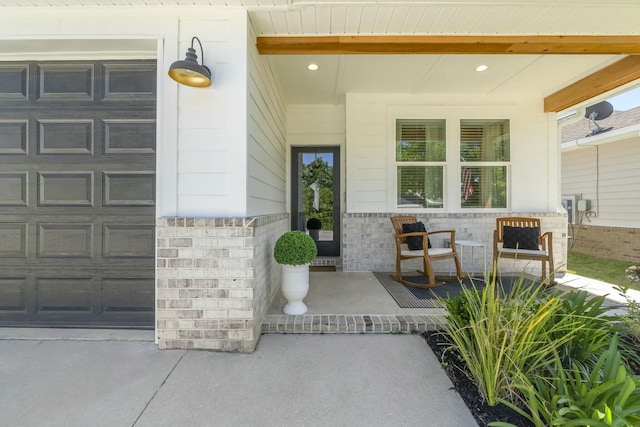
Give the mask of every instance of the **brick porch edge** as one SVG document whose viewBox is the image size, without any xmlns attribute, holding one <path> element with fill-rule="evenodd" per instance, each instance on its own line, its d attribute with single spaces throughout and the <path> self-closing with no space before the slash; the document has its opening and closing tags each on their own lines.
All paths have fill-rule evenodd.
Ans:
<svg viewBox="0 0 640 427">
<path fill-rule="evenodd" d="M 264 318 L 261 330 L 262 334 L 271 333 L 313 333 L 318 334 L 331 333 L 419 333 L 430 330 L 440 329 L 444 323 L 444 312 L 431 315 L 386 315 L 366 314 L 348 315 L 344 314 L 336 315 L 298 315 L 294 316 L 284 315 L 268 315 Z"/>
</svg>

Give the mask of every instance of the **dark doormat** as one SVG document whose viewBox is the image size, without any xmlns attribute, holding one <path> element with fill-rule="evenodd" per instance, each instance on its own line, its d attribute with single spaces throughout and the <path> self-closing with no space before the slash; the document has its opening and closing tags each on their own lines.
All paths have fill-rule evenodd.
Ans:
<svg viewBox="0 0 640 427">
<path fill-rule="evenodd" d="M 372 272 L 375 276 L 396 302 L 402 308 L 443 308 L 443 306 L 437 299 L 437 297 L 454 297 L 461 294 L 462 286 L 469 287 L 475 286 L 479 290 L 484 288 L 484 281 L 477 279 L 465 279 L 461 282 L 456 279 L 445 283 L 444 285 L 428 289 L 406 286 L 390 278 L 391 272 Z M 503 289 L 507 292 L 518 277 L 506 276 L 500 279 Z M 428 283 L 428 278 L 423 275 L 408 275 L 403 278 L 419 284 Z"/>
<path fill-rule="evenodd" d="M 336 267 L 335 265 L 325 266 L 315 266 L 311 265 L 313 266 L 309 266 L 309 271 L 316 271 L 314 272 L 322 271 L 336 272 Z"/>
</svg>

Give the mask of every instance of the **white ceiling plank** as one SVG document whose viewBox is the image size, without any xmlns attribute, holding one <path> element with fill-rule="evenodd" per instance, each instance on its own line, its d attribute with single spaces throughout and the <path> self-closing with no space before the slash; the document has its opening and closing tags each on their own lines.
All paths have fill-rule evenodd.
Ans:
<svg viewBox="0 0 640 427">
<path fill-rule="evenodd" d="M 390 19 L 395 8 L 391 6 L 378 6 L 378 14 L 376 20 L 374 24 L 373 31 L 376 34 L 388 34 L 389 29 L 389 25 Z"/>
<path fill-rule="evenodd" d="M 331 34 L 331 7 L 320 7 L 316 9 L 316 25 L 318 34 Z"/>
<path fill-rule="evenodd" d="M 337 8 L 331 7 L 331 33 L 346 33 L 346 27 L 347 9 L 343 7 Z"/>
<path fill-rule="evenodd" d="M 314 35 L 318 33 L 317 24 L 316 12 L 315 8 L 304 8 L 300 10 L 301 19 L 303 34 Z"/>
<path fill-rule="evenodd" d="M 410 7 L 404 6 L 396 6 L 391 9 L 391 14 L 388 20 L 387 30 L 387 34 L 402 34 L 409 14 Z"/>
<path fill-rule="evenodd" d="M 407 15 L 400 33 L 405 34 L 418 34 L 417 28 L 419 28 L 420 23 L 423 19 L 427 9 L 428 8 L 422 7 L 411 6 L 407 11 Z"/>
<path fill-rule="evenodd" d="M 510 5 L 505 5 L 504 7 L 500 8 L 500 10 L 494 13 L 494 26 L 490 29 L 489 33 L 494 34 L 500 34 L 509 33 L 506 29 L 513 23 L 517 14 L 519 10 L 519 7 Z"/>
<path fill-rule="evenodd" d="M 273 27 L 274 33 L 278 34 L 282 34 L 289 35 L 287 23 L 287 14 L 280 12 L 270 12 L 270 16 Z"/>
<path fill-rule="evenodd" d="M 299 13 L 292 12 L 288 12 L 285 16 L 286 16 L 287 26 L 287 30 L 289 34 L 302 34 L 302 19 Z"/>
<path fill-rule="evenodd" d="M 444 32 L 446 27 L 447 29 L 451 20 L 455 14 L 457 10 L 457 6 L 446 6 L 438 8 L 438 14 L 437 19 L 434 20 L 428 31 L 429 33 L 433 33 L 440 34 Z"/>
<path fill-rule="evenodd" d="M 345 34 L 351 34 L 355 35 L 360 34 L 360 30 L 361 20 L 363 12 L 362 7 L 346 7 Z"/>
<path fill-rule="evenodd" d="M 273 26 L 271 20 L 270 13 L 268 12 L 252 14 L 251 13 L 250 18 L 251 22 L 253 22 L 256 34 L 273 34 Z"/>
<path fill-rule="evenodd" d="M 362 17 L 360 25 L 360 29 L 359 34 L 374 34 L 374 27 L 377 16 L 378 10 L 377 12 L 377 7 L 367 7 L 362 9 Z"/>
</svg>

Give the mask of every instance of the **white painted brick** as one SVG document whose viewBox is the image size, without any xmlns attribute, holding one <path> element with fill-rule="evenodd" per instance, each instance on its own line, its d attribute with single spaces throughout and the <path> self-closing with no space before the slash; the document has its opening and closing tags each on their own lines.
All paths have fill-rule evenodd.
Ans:
<svg viewBox="0 0 640 427">
<path fill-rule="evenodd" d="M 237 299 L 246 298 L 252 298 L 254 295 L 254 290 L 252 289 L 230 289 L 229 292 L 229 298 L 239 298 Z"/>
<path fill-rule="evenodd" d="M 174 299 L 179 298 L 179 291 L 178 289 L 170 288 L 160 288 L 156 290 L 156 298 L 159 299 Z"/>
<path fill-rule="evenodd" d="M 177 339 L 177 331 L 175 330 L 158 330 L 158 338 L 168 340 L 173 339 Z"/>
<path fill-rule="evenodd" d="M 203 313 L 203 319 L 229 319 L 230 315 L 229 311 L 225 310 L 205 310 Z"/>
<path fill-rule="evenodd" d="M 252 319 L 253 317 L 253 311 L 251 310 L 229 310 L 229 318 L 240 319 Z"/>
</svg>

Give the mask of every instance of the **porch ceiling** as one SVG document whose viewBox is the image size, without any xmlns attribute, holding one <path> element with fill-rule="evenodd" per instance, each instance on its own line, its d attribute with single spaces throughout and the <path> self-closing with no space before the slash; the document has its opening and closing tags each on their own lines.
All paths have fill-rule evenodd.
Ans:
<svg viewBox="0 0 640 427">
<path fill-rule="evenodd" d="M 555 35 L 601 36 L 640 35 L 640 9 L 636 0 L 468 0 L 460 1 L 436 0 L 196 0 L 0 0 L 0 13 L 10 13 L 11 9 L 42 8 L 114 8 L 139 7 L 154 8 L 179 6 L 181 11 L 201 11 L 203 7 L 246 7 L 258 36 L 418 36 L 424 35 L 487 36 L 532 36 Z M 623 59 L 625 55 L 609 54 L 544 55 L 536 52 L 531 54 L 510 55 L 486 54 L 356 55 L 339 54 L 281 55 L 268 57 L 277 71 L 287 103 L 304 104 L 341 103 L 348 92 L 382 93 L 499 95 L 509 93 L 535 97 L 548 97 L 556 93 L 579 100 L 574 91 L 557 92 Z M 321 68 L 313 73 L 306 70 L 308 62 L 317 62 Z M 627 87 L 636 83 L 618 79 L 617 84 L 606 86 L 609 91 L 622 83 Z M 596 82 L 587 84 L 587 91 L 592 90 L 595 83 L 603 91 L 602 79 L 592 79 Z M 487 64 L 490 68 L 481 74 L 473 71 L 478 64 Z"/>
</svg>

